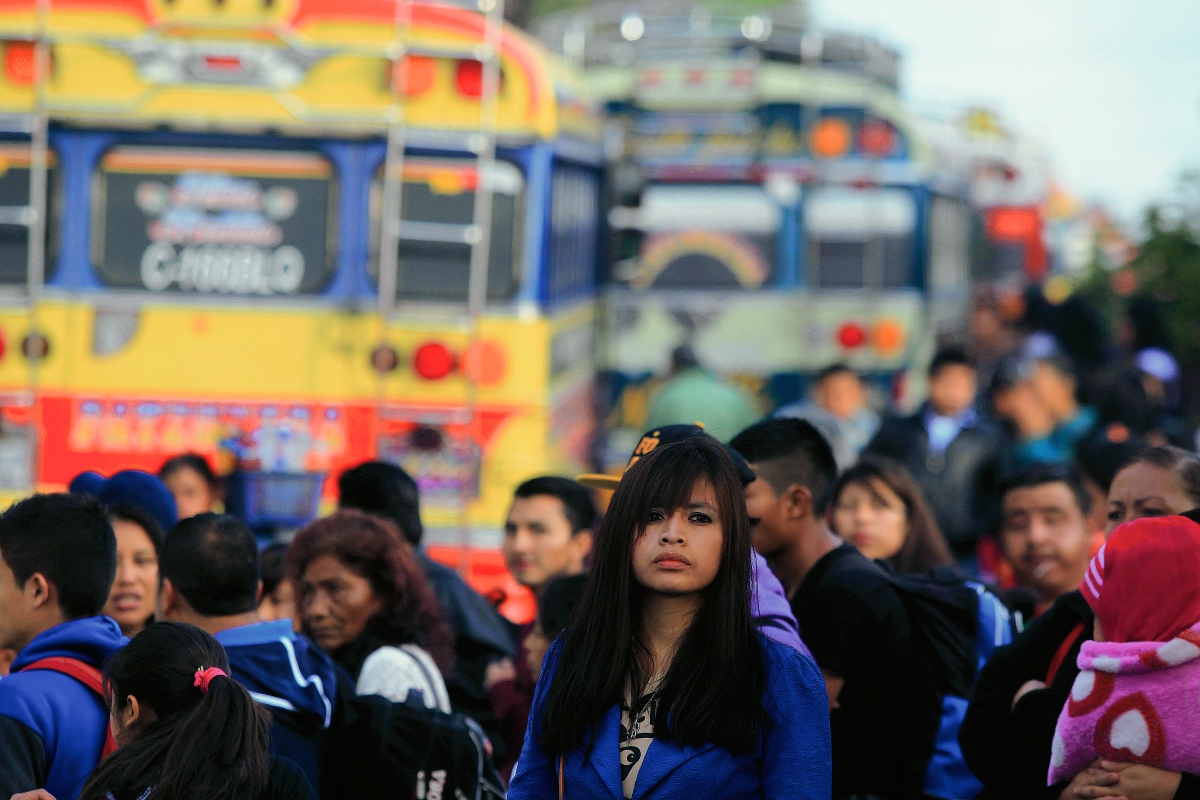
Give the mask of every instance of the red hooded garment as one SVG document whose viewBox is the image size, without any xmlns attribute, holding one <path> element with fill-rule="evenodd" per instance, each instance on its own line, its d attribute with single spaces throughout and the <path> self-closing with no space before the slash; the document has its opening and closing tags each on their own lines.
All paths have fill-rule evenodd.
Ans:
<svg viewBox="0 0 1200 800">
<path fill-rule="evenodd" d="M 1080 590 L 1100 620 L 1104 639 L 1111 642 L 1168 641 L 1200 621 L 1200 525 L 1182 516 L 1137 519 L 1118 527 L 1090 563 Z"/>
</svg>

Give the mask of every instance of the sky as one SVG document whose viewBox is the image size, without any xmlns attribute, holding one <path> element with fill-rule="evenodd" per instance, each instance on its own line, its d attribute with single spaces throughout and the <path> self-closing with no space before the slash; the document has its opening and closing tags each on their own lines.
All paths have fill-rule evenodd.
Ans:
<svg viewBox="0 0 1200 800">
<path fill-rule="evenodd" d="M 946 117 L 961 107 L 983 104 L 997 111 L 1009 126 L 1044 143 L 1058 179 L 1077 198 L 1104 203 L 1128 223 L 1139 223 L 1144 206 L 1168 195 L 1182 169 L 1200 166 L 1200 0 L 851 0 L 809 0 L 814 19 L 821 27 L 872 34 L 902 52 L 901 91 L 916 111 Z"/>
</svg>

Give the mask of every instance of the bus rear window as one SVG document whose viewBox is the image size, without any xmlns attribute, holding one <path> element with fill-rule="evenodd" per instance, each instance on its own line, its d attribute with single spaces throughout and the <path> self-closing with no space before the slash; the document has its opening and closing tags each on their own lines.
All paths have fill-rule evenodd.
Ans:
<svg viewBox="0 0 1200 800">
<path fill-rule="evenodd" d="M 30 194 L 30 150 L 28 145 L 6 145 L 0 145 L 0 206 L 9 207 L 5 217 L 18 213 L 19 207 L 28 205 Z M 25 284 L 27 277 L 28 241 L 29 228 L 15 219 L 0 220 L 0 285 Z M 62 201 L 53 151 L 48 153 L 47 198 L 48 217 L 46 228 L 46 280 L 50 279 L 56 260 L 53 246 L 57 240 L 54 234 L 58 218 L 58 204 Z"/>
<path fill-rule="evenodd" d="M 824 187 L 811 191 L 804 202 L 804 223 L 807 236 L 811 276 L 815 285 L 824 288 L 897 288 L 910 285 L 913 278 L 912 239 L 916 221 L 915 201 L 910 193 L 896 189 L 857 189 L 838 187 Z"/>
<path fill-rule="evenodd" d="M 478 173 L 474 159 L 425 159 L 405 158 L 400 217 L 404 220 L 399 248 L 397 295 L 399 300 L 462 303 L 467 301 L 472 246 L 462 241 L 430 241 L 440 235 L 451 238 L 454 232 L 473 222 Z M 487 299 L 501 302 L 510 300 L 518 291 L 525 191 L 524 177 L 516 165 L 503 161 L 496 161 L 490 177 L 493 204 L 489 254 Z M 372 242 L 378 244 L 382 202 L 382 167 L 372 192 Z M 378 281 L 378 258 L 374 255 L 369 261 L 372 278 Z"/>
<path fill-rule="evenodd" d="M 638 209 L 619 209 L 628 214 L 609 214 L 613 226 L 638 230 L 644 235 L 638 257 L 615 265 L 614 276 L 634 288 L 679 289 L 755 289 L 764 285 L 774 273 L 777 241 L 782 216 L 780 208 L 761 187 L 750 185 L 656 185 L 646 188 Z"/>
<path fill-rule="evenodd" d="M 93 179 L 93 215 L 91 257 L 100 282 L 107 287 L 168 292 L 271 296 L 309 294 L 321 292 L 332 278 L 336 219 L 331 165 L 315 153 L 137 147 L 117 147 L 102 157 Z"/>
</svg>

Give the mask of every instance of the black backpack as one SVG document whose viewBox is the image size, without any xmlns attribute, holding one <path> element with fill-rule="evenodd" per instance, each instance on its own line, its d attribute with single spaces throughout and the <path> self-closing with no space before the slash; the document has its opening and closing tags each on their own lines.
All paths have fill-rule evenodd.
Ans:
<svg viewBox="0 0 1200 800">
<path fill-rule="evenodd" d="M 984 788 L 967 767 L 958 743 L 958 733 L 977 674 L 997 647 L 1010 643 L 1019 629 L 1019 622 L 995 594 L 979 583 L 963 579 L 954 569 L 936 569 L 928 575 L 888 575 L 905 604 L 914 641 L 916 685 L 914 689 L 921 701 L 918 705 L 919 726 L 931 735 L 924 790 L 925 796 L 950 800 L 969 800 Z"/>
<path fill-rule="evenodd" d="M 323 761 L 320 797 L 325 800 L 503 800 L 507 793 L 491 759 L 491 746 L 477 722 L 462 714 L 446 714 L 415 703 L 394 703 L 381 696 L 356 696 L 353 685 L 339 668 L 337 707 L 328 733 Z"/>
</svg>

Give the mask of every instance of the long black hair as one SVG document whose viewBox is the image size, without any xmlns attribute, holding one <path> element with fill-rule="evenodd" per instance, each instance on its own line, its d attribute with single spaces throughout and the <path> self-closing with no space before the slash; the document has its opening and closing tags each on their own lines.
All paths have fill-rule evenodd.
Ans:
<svg viewBox="0 0 1200 800">
<path fill-rule="evenodd" d="M 136 697 L 142 709 L 152 710 L 157 718 L 97 767 L 84 786 L 79 800 L 134 800 L 150 789 L 148 800 L 255 800 L 267 787 L 269 771 L 269 715 L 257 705 L 244 687 L 227 677 L 213 677 L 205 694 L 194 683 L 198 668 L 217 667 L 228 673 L 230 669 L 223 647 L 209 634 L 192 626 L 162 621 L 146 629 L 113 656 L 105 671 L 105 692 L 111 709 L 117 714 L 131 696 Z"/>
<path fill-rule="evenodd" d="M 876 480 L 894 492 L 905 507 L 907 530 L 899 551 L 887 559 L 899 574 L 921 574 L 938 567 L 950 567 L 956 565 L 953 555 L 919 486 L 909 471 L 902 463 L 888 457 L 866 454 L 854 465 L 840 475 L 833 491 L 833 504 L 835 509 L 845 489 L 853 484 L 863 487 L 876 501 L 884 502 L 875 485 Z M 845 532 L 834 530 L 840 536 L 845 536 Z"/>
<path fill-rule="evenodd" d="M 697 481 L 711 484 L 723 530 L 721 561 L 715 580 L 702 592 L 703 604 L 681 642 L 658 692 L 659 702 L 654 721 L 656 738 L 697 746 L 707 741 L 740 753 L 752 750 L 767 719 L 762 699 L 766 681 L 764 657 L 750 613 L 750 534 L 743 493 L 732 458 L 716 440 L 706 435 L 659 448 L 633 465 L 625 474 L 612 499 L 599 534 L 594 562 L 571 628 L 565 632 L 545 705 L 543 745 L 549 754 L 562 754 L 595 741 L 594 727 L 612 706 L 622 700 L 627 686 L 636 698 L 649 681 L 650 656 L 640 636 L 643 592 L 631 567 L 634 542 L 644 534 L 651 509 L 670 514 L 689 503 Z"/>
</svg>

